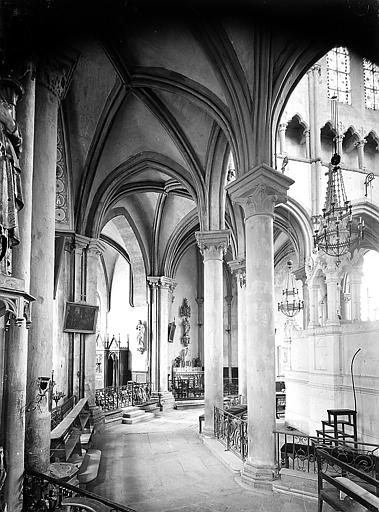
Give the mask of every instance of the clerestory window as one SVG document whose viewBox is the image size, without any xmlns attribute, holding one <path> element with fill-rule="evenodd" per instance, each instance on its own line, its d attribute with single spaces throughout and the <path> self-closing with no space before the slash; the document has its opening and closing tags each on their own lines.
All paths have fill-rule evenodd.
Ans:
<svg viewBox="0 0 379 512">
<path fill-rule="evenodd" d="M 337 47 L 328 52 L 327 57 L 327 73 L 328 95 L 329 98 L 337 97 L 337 101 L 348 104 L 351 104 L 350 64 L 350 59 L 348 49 L 341 47 Z"/>
<path fill-rule="evenodd" d="M 379 110 L 379 66 L 373 63 L 366 59 L 363 59 L 364 82 L 365 100 L 365 104 L 366 108 L 375 110 Z"/>
</svg>

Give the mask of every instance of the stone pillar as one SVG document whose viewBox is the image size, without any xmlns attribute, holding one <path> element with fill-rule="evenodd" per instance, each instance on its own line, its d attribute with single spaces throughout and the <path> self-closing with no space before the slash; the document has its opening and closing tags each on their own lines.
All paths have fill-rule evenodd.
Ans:
<svg viewBox="0 0 379 512">
<path fill-rule="evenodd" d="M 320 203 L 320 180 L 322 168 L 321 163 L 320 123 L 318 118 L 319 114 L 319 82 L 321 74 L 321 69 L 319 65 L 313 65 L 308 72 L 309 115 L 310 123 L 310 129 L 309 138 L 310 142 L 309 147 L 309 157 L 311 160 L 311 210 L 312 216 L 318 215 L 321 206 Z"/>
<path fill-rule="evenodd" d="M 50 377 L 52 370 L 53 314 L 55 217 L 55 185 L 57 142 L 57 118 L 59 97 L 52 90 L 52 77 L 41 71 L 38 76 L 36 91 L 34 162 L 32 232 L 31 257 L 32 262 L 30 290 L 36 298 L 34 308 L 34 320 L 30 330 L 28 366 L 28 387 L 27 402 L 35 405 L 38 377 Z M 30 406 L 27 413 L 26 452 L 26 463 L 29 468 L 44 472 L 48 470 L 50 455 L 50 412 L 48 408 L 48 401 L 45 397 L 39 402 L 38 407 Z"/>
<path fill-rule="evenodd" d="M 168 375 L 169 371 L 168 350 L 168 330 L 170 306 L 173 291 L 176 285 L 173 279 L 163 276 L 159 277 L 151 276 L 147 278 L 148 283 L 153 294 L 152 325 L 154 332 L 152 338 L 153 343 L 151 348 L 153 356 L 154 366 L 154 375 L 153 386 L 154 392 L 159 394 L 162 407 L 165 408 L 173 407 L 174 403 L 174 399 L 172 393 L 168 391 Z"/>
<path fill-rule="evenodd" d="M 308 159 L 312 158 L 309 156 L 311 155 L 310 148 L 310 130 L 308 129 L 304 131 L 305 142 L 306 158 Z"/>
<path fill-rule="evenodd" d="M 28 342 L 27 327 L 25 319 L 20 319 L 16 322 L 15 318 L 11 318 L 6 336 L 5 375 L 4 425 L 5 437 L 5 458 L 7 469 L 7 477 L 5 485 L 5 501 L 8 506 L 8 510 L 18 512 L 22 511 L 22 478 L 24 471 L 25 423 L 27 368 Z M 28 73 L 25 85 L 25 93 L 22 101 L 17 107 L 17 119 L 23 138 L 23 149 L 20 160 L 21 175 L 24 199 L 24 207 L 19 216 L 19 224 L 20 244 L 14 247 L 12 254 L 12 275 L 22 281 L 24 291 L 28 292 L 30 283 L 30 257 L 31 235 L 32 195 L 34 133 L 35 93 L 35 80 L 32 80 Z"/>
<path fill-rule="evenodd" d="M 364 139 L 362 139 L 355 143 L 356 148 L 357 146 L 358 165 L 359 169 L 365 169 L 364 160 L 364 147 L 367 141 Z"/>
<path fill-rule="evenodd" d="M 72 246 L 72 270 L 73 268 L 72 284 L 73 288 L 72 293 L 72 299 L 74 302 L 85 301 L 86 294 L 85 285 L 85 250 L 89 244 L 90 238 L 77 234 L 75 234 Z M 85 335 L 77 333 L 69 333 L 69 336 L 72 336 L 73 348 L 72 352 L 73 362 L 72 366 L 73 370 L 73 394 L 78 398 L 84 398 L 84 386 L 85 372 L 84 368 L 85 360 Z"/>
<path fill-rule="evenodd" d="M 288 123 L 281 123 L 279 126 L 279 131 L 278 129 L 279 135 L 279 147 L 280 155 L 286 155 L 286 151 L 285 136 L 286 130 Z"/>
<path fill-rule="evenodd" d="M 309 291 L 309 301 L 310 315 L 310 319 L 308 327 L 310 328 L 314 328 L 320 325 L 319 320 L 319 306 L 318 308 L 319 300 L 319 286 L 312 283 L 309 283 L 308 287 Z"/>
<path fill-rule="evenodd" d="M 98 269 L 100 262 L 100 257 L 105 249 L 105 245 L 99 239 L 91 239 L 85 252 L 86 257 L 85 292 L 85 300 L 90 305 L 97 306 L 97 283 Z M 92 334 L 85 334 L 84 347 L 85 360 L 84 367 L 85 372 L 84 379 L 84 397 L 88 398 L 88 402 L 91 406 L 95 404 L 96 376 L 96 333 Z"/>
<path fill-rule="evenodd" d="M 247 395 L 247 377 L 246 354 L 246 297 L 245 299 L 246 291 L 246 267 L 245 260 L 235 260 L 228 263 L 237 280 L 238 300 L 238 392 L 242 399 L 242 403 L 246 403 Z"/>
<path fill-rule="evenodd" d="M 344 139 L 343 135 L 337 135 L 336 138 L 337 153 L 342 157 L 343 147 L 342 149 L 343 137 Z"/>
<path fill-rule="evenodd" d="M 362 277 L 363 275 L 361 269 L 355 270 L 351 273 L 351 321 L 361 321 L 361 289 Z"/>
<path fill-rule="evenodd" d="M 223 257 L 229 244 L 230 230 L 213 230 L 213 231 L 196 232 L 196 239 L 204 260 L 204 374 L 205 396 L 205 422 L 203 432 L 208 435 L 214 435 L 214 407 L 223 408 L 223 282 Z"/>
<path fill-rule="evenodd" d="M 227 353 L 228 371 L 229 389 L 232 382 L 232 349 L 231 326 L 231 307 L 233 296 L 229 295 L 224 298 L 226 303 L 227 309 L 227 324 L 226 328 L 227 338 Z"/>
<path fill-rule="evenodd" d="M 301 280 L 302 284 L 302 296 L 304 304 L 303 311 L 303 329 L 307 329 L 309 322 L 309 294 L 307 278 L 305 269 L 306 268 L 302 267 L 297 270 L 294 273 L 296 280 Z"/>
<path fill-rule="evenodd" d="M 244 466 L 242 478 L 244 482 L 258 488 L 272 489 L 275 463 L 275 442 L 273 432 L 276 418 L 275 389 L 274 276 L 273 214 L 275 205 L 286 201 L 287 191 L 293 180 L 262 163 L 227 187 L 233 202 L 239 203 L 244 208 L 246 235 L 246 327 L 249 337 L 247 345 L 247 394 L 248 428 L 248 458 Z"/>
<path fill-rule="evenodd" d="M 66 60 L 42 63 L 37 71 L 35 106 L 34 159 L 32 218 L 31 255 L 32 262 L 30 284 L 31 293 L 36 299 L 34 306 L 33 323 L 30 330 L 28 348 L 27 404 L 28 403 L 25 445 L 25 463 L 29 468 L 44 472 L 48 470 L 50 459 L 50 415 L 48 399 L 44 396 L 35 407 L 38 390 L 38 377 L 51 377 L 52 367 L 53 321 L 54 267 L 55 249 L 55 219 L 57 132 L 57 122 L 59 101 L 63 98 L 72 69 L 73 61 Z"/>
<path fill-rule="evenodd" d="M 327 299 L 327 325 L 339 325 L 340 323 L 339 317 L 340 313 L 340 300 L 339 279 L 335 271 L 333 272 L 326 272 Z"/>
</svg>

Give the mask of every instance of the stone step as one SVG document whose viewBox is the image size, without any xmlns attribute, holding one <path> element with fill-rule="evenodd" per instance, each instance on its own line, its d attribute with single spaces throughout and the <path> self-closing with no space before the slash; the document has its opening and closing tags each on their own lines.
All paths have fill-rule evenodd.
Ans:
<svg viewBox="0 0 379 512">
<path fill-rule="evenodd" d="M 112 423 L 121 422 L 122 418 L 123 410 L 121 409 L 119 409 L 117 410 L 105 412 L 105 423 L 107 424 Z"/>
<path fill-rule="evenodd" d="M 151 403 L 139 406 L 139 408 L 147 412 L 152 412 L 161 410 L 160 409 L 158 403 L 154 403 L 156 402 L 152 403 Z"/>
<path fill-rule="evenodd" d="M 185 408 L 204 407 L 204 399 L 200 399 L 196 400 L 176 400 L 174 405 L 174 409 L 183 408 Z"/>
<path fill-rule="evenodd" d="M 155 418 L 155 417 L 154 413 L 141 411 L 143 413 L 142 414 L 138 416 L 128 417 L 123 417 L 122 422 L 124 424 L 133 424 L 141 422 L 149 421 Z"/>
<path fill-rule="evenodd" d="M 141 416 L 142 416 L 147 413 L 144 410 L 137 408 L 135 410 L 126 412 L 123 412 L 123 416 L 122 414 L 123 419 L 126 418 L 135 418 Z"/>
</svg>

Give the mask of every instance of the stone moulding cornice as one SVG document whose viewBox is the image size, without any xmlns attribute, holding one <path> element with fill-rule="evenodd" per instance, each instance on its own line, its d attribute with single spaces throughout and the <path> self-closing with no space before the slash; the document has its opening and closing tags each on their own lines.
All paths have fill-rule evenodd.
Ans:
<svg viewBox="0 0 379 512">
<path fill-rule="evenodd" d="M 265 214 L 273 215 L 274 207 L 279 204 L 286 202 L 288 189 L 295 181 L 264 163 L 262 163 L 251 170 L 227 186 L 225 187 L 233 203 L 240 204 L 244 210 L 246 219 L 254 215 Z"/>
<path fill-rule="evenodd" d="M 174 279 L 164 276 L 148 276 L 147 278 L 147 282 L 150 287 L 155 288 L 160 288 L 167 289 L 172 293 L 174 290 L 177 284 L 174 280 Z"/>
<path fill-rule="evenodd" d="M 222 260 L 224 254 L 225 254 L 230 243 L 230 238 L 231 234 L 230 230 L 226 229 L 227 230 L 214 230 L 198 232 L 195 233 L 196 240 L 202 255 L 203 255 L 204 261 L 211 260 Z"/>
</svg>

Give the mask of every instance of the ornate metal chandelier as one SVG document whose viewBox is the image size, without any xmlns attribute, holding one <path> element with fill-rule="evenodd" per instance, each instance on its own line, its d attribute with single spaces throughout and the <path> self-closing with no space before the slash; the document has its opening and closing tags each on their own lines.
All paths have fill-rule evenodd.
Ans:
<svg viewBox="0 0 379 512">
<path fill-rule="evenodd" d="M 352 249 L 364 236 L 364 220 L 358 219 L 352 215 L 352 207 L 351 203 L 347 198 L 340 165 L 340 158 L 337 147 L 337 140 L 339 136 L 338 129 L 338 117 L 336 103 L 336 98 L 331 98 L 332 110 L 332 121 L 337 134 L 334 140 L 334 152 L 329 165 L 328 178 L 325 203 L 322 215 L 314 217 L 315 228 L 313 237 L 315 249 L 320 250 L 329 255 L 337 258 L 336 264 L 339 265 L 341 261 L 340 257 Z"/>
<path fill-rule="evenodd" d="M 278 303 L 278 311 L 289 317 L 293 317 L 297 314 L 304 308 L 304 304 L 303 300 L 300 300 L 298 290 L 296 287 L 295 277 L 292 271 L 292 262 L 290 259 L 287 263 L 287 274 L 285 278 L 284 283 L 282 294 L 282 301 Z"/>
</svg>

